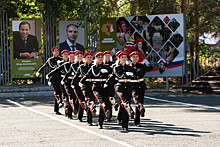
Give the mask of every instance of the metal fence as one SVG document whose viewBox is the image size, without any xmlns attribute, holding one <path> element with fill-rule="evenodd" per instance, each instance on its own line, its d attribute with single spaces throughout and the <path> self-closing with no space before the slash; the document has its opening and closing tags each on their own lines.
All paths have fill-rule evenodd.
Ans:
<svg viewBox="0 0 220 147">
<path fill-rule="evenodd" d="M 87 13 L 86 27 L 87 39 L 86 37 L 87 45 L 87 50 L 92 50 L 94 52 L 98 51 L 99 49 L 100 51 L 98 42 L 99 38 L 99 35 L 98 37 L 99 31 L 98 24 L 99 22 L 97 18 L 97 15 L 94 10 L 94 5 L 92 5 L 92 0 L 90 0 L 90 4 L 88 14 Z"/>
<path fill-rule="evenodd" d="M 219 52 L 220 54 L 220 48 L 218 47 L 210 47 L 187 59 L 186 62 L 187 69 L 186 78 L 186 85 L 190 85 L 192 81 L 197 80 L 201 77 L 199 76 L 204 76 L 208 74 L 214 70 L 218 68 L 219 68 L 220 64 L 220 58 Z M 199 58 L 199 64 L 197 64 L 193 61 L 196 61 L 197 58 Z"/>
<path fill-rule="evenodd" d="M 45 12 L 47 13 L 43 14 L 42 22 L 43 24 L 43 63 L 45 63 L 48 58 L 52 56 L 51 48 L 57 45 L 57 35 L 56 22 L 56 18 L 53 16 L 52 16 L 50 12 Z M 45 80 L 46 72 L 47 74 L 50 70 L 49 66 L 44 69 L 42 81 L 44 83 L 46 83 L 46 78 Z"/>
<path fill-rule="evenodd" d="M 0 70 L 0 77 L 1 75 L 0 85 L 12 85 L 11 69 L 10 60 L 10 30 L 9 19 L 3 8 L 0 8 L 0 44 L 0 63 L 1 61 Z M 57 22 L 56 20 L 57 18 L 53 16 L 50 12 L 46 10 L 44 14 L 42 16 L 42 31 L 43 49 L 42 64 L 45 63 L 48 58 L 52 56 L 51 48 L 57 45 L 57 40 L 58 42 L 57 35 Z M 86 42 L 87 42 L 86 46 L 86 50 L 91 50 L 95 52 L 99 50 L 98 46 L 98 42 L 99 38 L 98 33 L 99 30 L 98 25 L 99 21 L 97 20 L 97 16 L 95 12 L 94 11 L 94 7 L 90 1 L 89 11 L 87 15 L 86 26 Z M 45 75 L 50 71 L 50 67 L 46 67 L 43 72 L 43 77 L 41 80 L 42 83 L 46 83 Z"/>
<path fill-rule="evenodd" d="M 9 41 L 10 33 L 10 28 L 9 21 L 8 17 L 3 8 L 0 8 L 0 65 L 0 77 L 1 77 L 0 81 L 0 85 L 10 85 L 12 84 L 12 80 L 10 70 L 11 72 L 10 66 L 11 68 L 10 62 L 11 64 L 10 55 L 10 39 Z"/>
</svg>

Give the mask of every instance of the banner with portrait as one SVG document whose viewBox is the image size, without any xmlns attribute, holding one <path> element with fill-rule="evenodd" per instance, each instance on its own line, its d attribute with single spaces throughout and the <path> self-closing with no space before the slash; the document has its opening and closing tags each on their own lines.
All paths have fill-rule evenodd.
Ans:
<svg viewBox="0 0 220 147">
<path fill-rule="evenodd" d="M 101 50 L 103 51 L 106 49 L 111 50 L 113 57 L 117 51 L 124 51 L 129 54 L 133 51 L 139 51 L 139 62 L 143 62 L 147 64 L 152 65 L 154 68 L 145 75 L 145 77 L 174 77 L 183 76 L 185 73 L 184 60 L 185 62 L 185 37 L 184 14 L 167 14 L 165 15 L 159 15 L 137 16 L 122 17 L 112 18 L 101 18 L 100 23 L 100 42 Z M 115 34 L 111 33 L 111 38 L 117 38 L 117 44 L 112 44 L 111 48 L 109 45 L 104 45 L 102 42 L 106 36 L 105 37 L 102 33 L 103 24 L 106 28 L 110 21 L 116 23 L 112 23 L 115 33 Z"/>
<path fill-rule="evenodd" d="M 35 77 L 35 73 L 38 68 L 42 65 L 42 59 L 41 38 L 41 20 L 39 19 L 27 19 L 23 20 L 12 20 L 12 34 L 11 51 L 11 55 L 12 69 L 11 67 L 12 73 L 12 78 L 30 78 Z"/>
<path fill-rule="evenodd" d="M 85 50 L 84 48 L 86 44 L 85 39 L 85 26 L 84 21 L 74 21 L 71 20 L 67 21 L 59 21 L 59 43 L 60 53 L 64 50 L 73 51 L 78 50 L 84 52 L 85 52 Z"/>
</svg>

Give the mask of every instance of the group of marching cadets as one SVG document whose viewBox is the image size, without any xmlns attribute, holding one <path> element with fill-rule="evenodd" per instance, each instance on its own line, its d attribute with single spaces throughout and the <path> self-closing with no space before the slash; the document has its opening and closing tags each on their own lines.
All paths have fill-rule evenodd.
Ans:
<svg viewBox="0 0 220 147">
<path fill-rule="evenodd" d="M 52 70 L 46 75 L 46 79 L 48 79 L 48 84 L 53 86 L 55 98 L 54 112 L 58 115 L 60 115 L 59 108 L 64 107 L 66 116 L 70 119 L 72 119 L 72 113 L 77 116 L 79 121 L 82 122 L 83 113 L 86 112 L 88 125 L 92 125 L 92 119 L 96 114 L 96 101 L 98 102 L 99 110 L 99 116 L 98 120 L 99 128 L 102 129 L 105 118 L 109 121 L 111 120 L 113 106 L 115 111 L 119 110 L 117 118 L 119 123 L 122 125 L 123 130 L 128 130 L 129 117 L 134 118 L 135 126 L 140 126 L 140 116 L 144 117 L 145 110 L 143 106 L 146 87 L 143 77 L 147 71 L 152 70 L 152 66 L 147 65 L 144 63 L 139 63 L 139 52 L 135 51 L 129 55 L 123 51 L 116 52 L 117 61 L 111 61 L 111 52 L 107 51 L 103 52 L 99 51 L 95 53 L 95 60 L 93 60 L 93 52 L 89 51 L 84 54 L 83 52 L 77 50 L 73 51 L 64 50 L 61 52 L 62 58 L 58 56 L 59 52 L 59 47 L 53 47 L 52 49 L 53 57 L 49 58 L 41 68 L 37 71 L 36 76 L 39 76 L 39 74 L 46 66 L 50 66 Z M 134 112 L 131 106 L 132 97 L 136 107 Z M 116 102 L 115 96 L 118 96 L 120 105 Z M 128 64 L 128 57 L 130 58 L 132 64 Z"/>
</svg>

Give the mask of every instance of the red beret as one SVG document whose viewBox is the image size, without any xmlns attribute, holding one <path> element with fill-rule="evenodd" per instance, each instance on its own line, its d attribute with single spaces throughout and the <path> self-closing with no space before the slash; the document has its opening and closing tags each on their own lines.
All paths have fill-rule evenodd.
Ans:
<svg viewBox="0 0 220 147">
<path fill-rule="evenodd" d="M 119 51 L 115 54 L 118 58 L 118 56 L 121 51 Z"/>
<path fill-rule="evenodd" d="M 75 55 L 82 54 L 83 56 L 83 52 L 81 51 L 77 51 L 79 50 L 75 51 Z"/>
<path fill-rule="evenodd" d="M 122 54 L 123 55 L 129 56 L 128 55 L 126 52 L 122 51 L 121 51 L 118 56 L 119 58 Z"/>
<path fill-rule="evenodd" d="M 68 54 L 68 55 L 73 54 L 75 55 L 75 51 L 70 51 Z"/>
<path fill-rule="evenodd" d="M 89 55 L 93 56 L 93 52 L 92 51 L 88 51 L 88 52 L 84 54 L 84 58 L 88 55 Z"/>
<path fill-rule="evenodd" d="M 54 46 L 52 49 L 52 51 L 53 53 L 54 49 L 58 49 L 59 51 L 59 47 L 58 46 Z"/>
<path fill-rule="evenodd" d="M 104 55 L 108 54 L 112 54 L 111 53 L 110 51 L 106 51 L 105 50 Z"/>
<path fill-rule="evenodd" d="M 99 52 L 96 52 L 95 57 L 102 55 L 104 55 L 101 51 L 97 51 Z"/>
<path fill-rule="evenodd" d="M 64 52 L 65 54 L 65 52 L 68 53 L 70 51 L 66 50 L 63 50 L 61 53 L 62 56 Z"/>
<path fill-rule="evenodd" d="M 141 42 L 143 42 L 143 39 L 141 38 L 139 38 L 135 40 L 136 43 Z"/>
<path fill-rule="evenodd" d="M 121 25 L 126 23 L 124 22 L 126 21 L 121 21 L 120 23 Z"/>
<path fill-rule="evenodd" d="M 139 57 L 139 52 L 137 51 L 133 51 L 133 52 L 129 54 L 129 58 L 130 57 L 133 55 L 138 55 Z"/>
</svg>

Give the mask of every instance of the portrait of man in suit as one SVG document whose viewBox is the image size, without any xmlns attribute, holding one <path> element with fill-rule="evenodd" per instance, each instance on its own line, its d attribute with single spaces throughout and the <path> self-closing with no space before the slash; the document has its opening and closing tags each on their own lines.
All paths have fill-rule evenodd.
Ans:
<svg viewBox="0 0 220 147">
<path fill-rule="evenodd" d="M 66 38 L 67 38 L 64 42 L 60 43 L 60 52 L 62 52 L 64 50 L 74 51 L 77 50 L 82 51 L 84 54 L 84 46 L 76 42 L 77 38 L 79 34 L 78 27 L 77 29 L 76 25 L 72 24 L 68 24 L 70 25 L 67 25 L 66 30 Z M 84 38 L 84 35 L 83 36 Z"/>
<path fill-rule="evenodd" d="M 38 41 L 36 36 L 30 34 L 31 27 L 30 23 L 26 21 L 22 21 L 19 25 L 19 31 L 13 31 L 13 51 L 14 59 L 34 59 L 38 58 L 38 52 L 39 48 Z"/>
</svg>

